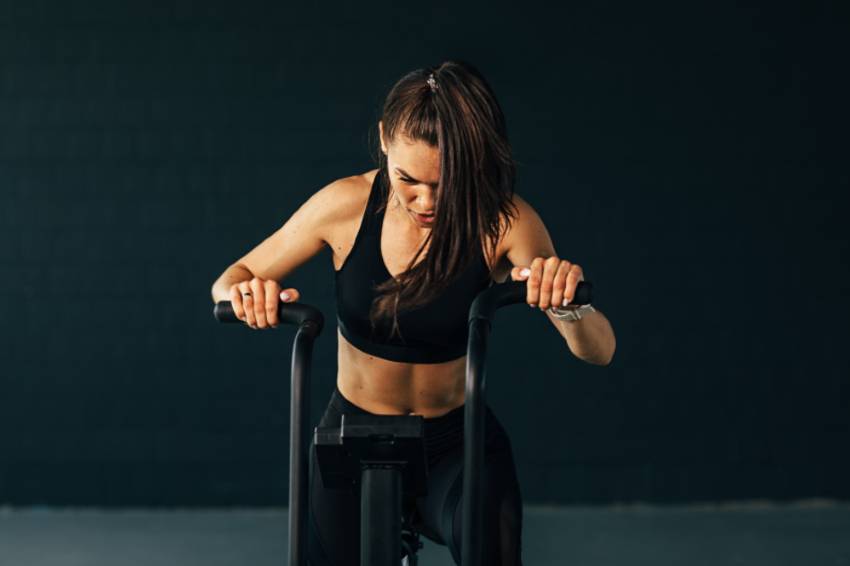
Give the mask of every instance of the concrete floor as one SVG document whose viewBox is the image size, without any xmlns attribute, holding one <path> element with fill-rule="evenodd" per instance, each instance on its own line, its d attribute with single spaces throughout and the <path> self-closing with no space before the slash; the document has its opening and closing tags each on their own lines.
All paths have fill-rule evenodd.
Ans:
<svg viewBox="0 0 850 566">
<path fill-rule="evenodd" d="M 522 555 L 526 566 L 675 566 L 768 565 L 831 566 L 850 565 L 850 503 L 811 500 L 792 504 L 744 503 L 714 506 L 525 507 Z M 124 511 L 34 508 L 18 509 L 0 508 L 0 566 L 285 566 L 287 553 L 287 510 L 189 510 L 157 511 L 128 509 Z M 421 566 L 452 566 L 449 550 L 426 539 L 419 556 Z"/>
</svg>

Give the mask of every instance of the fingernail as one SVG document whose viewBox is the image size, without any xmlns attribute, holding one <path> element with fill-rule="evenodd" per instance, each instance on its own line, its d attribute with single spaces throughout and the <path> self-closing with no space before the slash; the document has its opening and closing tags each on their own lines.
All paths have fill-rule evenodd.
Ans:
<svg viewBox="0 0 850 566">
<path fill-rule="evenodd" d="M 564 297 L 562 304 L 562 306 L 567 306 L 569 303 L 569 299 L 565 298 Z"/>
<path fill-rule="evenodd" d="M 520 272 L 520 276 L 528 276 L 530 273 L 530 269 L 528 268 L 523 268 Z"/>
<path fill-rule="evenodd" d="M 282 292 L 280 296 L 282 300 L 287 301 L 290 299 L 290 295 L 286 292 Z"/>
</svg>

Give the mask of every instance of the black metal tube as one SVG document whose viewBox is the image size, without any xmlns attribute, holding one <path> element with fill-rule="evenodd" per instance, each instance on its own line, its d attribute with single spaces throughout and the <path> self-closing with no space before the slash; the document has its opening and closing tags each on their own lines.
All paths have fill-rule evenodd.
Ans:
<svg viewBox="0 0 850 566">
<path fill-rule="evenodd" d="M 497 309 L 503 306 L 524 302 L 527 296 L 527 282 L 523 280 L 496 284 L 481 292 L 471 304 L 468 321 L 469 329 L 466 370 L 464 452 L 461 563 L 465 566 L 481 566 L 483 543 L 483 502 L 481 481 L 484 463 L 485 417 L 486 352 L 494 314 Z M 578 283 L 572 304 L 577 305 L 591 303 L 591 284 L 587 281 Z"/>
<path fill-rule="evenodd" d="M 361 474 L 361 551 L 360 564 L 371 566 L 398 566 L 401 561 L 401 509 L 402 473 L 399 467 L 382 465 L 364 467 Z"/>
<path fill-rule="evenodd" d="M 279 318 L 281 322 L 298 326 L 294 339 L 291 363 L 290 447 L 289 520 L 289 566 L 306 566 L 308 501 L 309 398 L 312 355 L 313 343 L 323 328 L 324 318 L 320 310 L 308 305 L 281 303 L 279 307 Z M 235 315 L 230 301 L 219 301 L 214 308 L 214 315 L 217 320 L 226 323 L 242 323 Z"/>
<path fill-rule="evenodd" d="M 312 352 L 316 329 L 314 321 L 306 321 L 297 331 L 294 342 L 291 366 L 290 472 L 289 493 L 289 565 L 294 566 L 306 566 L 307 533 L 309 444 L 310 439 L 309 422 L 309 395 L 311 382 Z"/>
<path fill-rule="evenodd" d="M 483 495 L 480 471 L 483 470 L 484 444 L 480 439 L 485 438 L 485 405 L 486 401 L 484 388 L 485 376 L 486 347 L 490 330 L 490 321 L 479 318 L 470 321 L 466 375 L 466 384 L 464 416 L 464 460 L 462 521 L 463 519 L 462 542 L 462 564 L 481 564 Z"/>
</svg>

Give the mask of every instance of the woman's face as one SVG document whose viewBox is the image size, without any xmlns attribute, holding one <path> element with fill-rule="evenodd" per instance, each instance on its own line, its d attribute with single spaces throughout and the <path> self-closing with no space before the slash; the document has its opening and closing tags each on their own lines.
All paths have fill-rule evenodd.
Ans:
<svg viewBox="0 0 850 566">
<path fill-rule="evenodd" d="M 435 194 L 438 186 L 440 170 L 440 159 L 439 150 L 421 141 L 413 141 L 401 135 L 387 145 L 384 139 L 382 123 L 379 123 L 382 151 L 386 154 L 389 174 L 391 184 L 390 205 L 395 207 L 416 226 L 427 230 L 432 226 L 435 208 Z"/>
</svg>

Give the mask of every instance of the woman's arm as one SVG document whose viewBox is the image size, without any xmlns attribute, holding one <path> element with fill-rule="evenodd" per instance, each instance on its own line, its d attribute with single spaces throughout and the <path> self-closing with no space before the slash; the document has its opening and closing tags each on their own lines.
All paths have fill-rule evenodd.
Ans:
<svg viewBox="0 0 850 566">
<path fill-rule="evenodd" d="M 519 273 L 524 267 L 529 267 L 527 303 L 531 306 L 536 306 L 545 311 L 549 319 L 565 340 L 571 352 L 584 361 L 598 365 L 609 365 L 616 347 L 615 335 L 607 318 L 599 311 L 584 314 L 581 320 L 569 321 L 555 318 L 547 309 L 551 306 L 563 306 L 559 303 L 564 297 L 572 299 L 575 287 L 581 277 L 581 270 L 579 266 L 563 260 L 558 257 L 547 229 L 536 211 L 517 194 L 514 201 L 520 214 L 505 236 L 506 256 L 514 266 L 511 272 L 512 281 L 524 279 Z"/>
<path fill-rule="evenodd" d="M 356 190 L 352 178 L 348 177 L 332 182 L 315 193 L 295 211 L 282 227 L 228 267 L 212 285 L 211 294 L 214 303 L 230 298 L 230 289 L 233 284 L 251 279 L 255 276 L 265 280 L 274 280 L 280 282 L 297 268 L 314 256 L 327 244 L 329 231 L 344 215 L 352 198 L 351 192 Z"/>
<path fill-rule="evenodd" d="M 212 299 L 214 303 L 230 300 L 229 292 L 232 285 L 245 281 L 251 280 L 255 275 L 247 268 L 237 263 L 228 267 L 214 283 L 211 290 Z"/>
<path fill-rule="evenodd" d="M 557 319 L 546 309 L 546 314 L 559 331 L 566 341 L 571 352 L 577 357 L 589 363 L 604 366 L 610 364 L 616 348 L 616 339 L 612 328 L 607 318 L 598 309 L 593 312 L 583 314 L 581 319 L 576 321 Z"/>
</svg>

